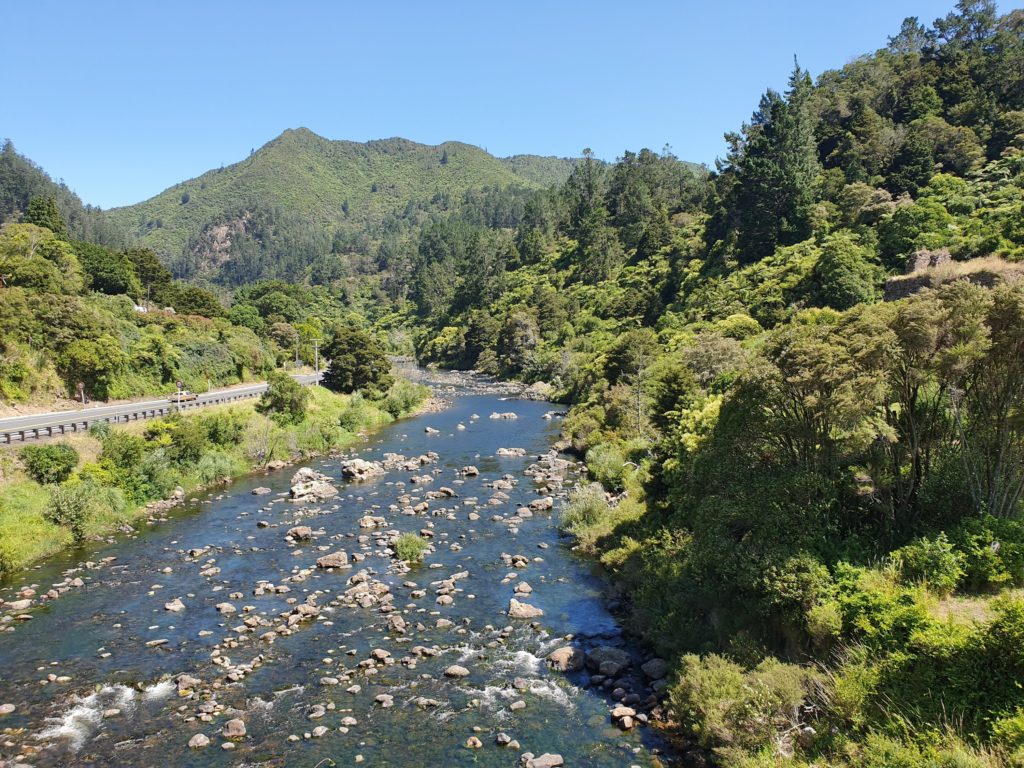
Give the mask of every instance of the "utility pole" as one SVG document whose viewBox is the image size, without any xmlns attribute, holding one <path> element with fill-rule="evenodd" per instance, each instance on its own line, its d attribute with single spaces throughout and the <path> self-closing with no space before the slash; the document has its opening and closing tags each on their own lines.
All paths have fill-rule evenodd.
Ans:
<svg viewBox="0 0 1024 768">
<path fill-rule="evenodd" d="M 319 384 L 320 379 L 319 360 L 319 340 L 313 341 L 315 357 L 315 383 Z"/>
</svg>

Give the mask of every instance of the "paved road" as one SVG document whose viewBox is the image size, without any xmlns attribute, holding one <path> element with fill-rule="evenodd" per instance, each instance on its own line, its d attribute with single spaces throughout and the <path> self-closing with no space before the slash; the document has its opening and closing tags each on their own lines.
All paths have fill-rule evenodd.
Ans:
<svg viewBox="0 0 1024 768">
<path fill-rule="evenodd" d="M 73 432 L 87 430 L 90 425 L 102 421 L 115 423 L 150 418 L 167 413 L 177 408 L 167 397 L 147 401 L 106 406 L 86 407 L 80 409 L 23 416 L 0 419 L 0 444 L 18 443 Z M 219 390 L 214 390 L 197 396 L 196 400 L 182 402 L 179 409 L 184 410 L 256 397 L 267 389 L 266 382 Z M 309 385 L 317 379 L 315 374 L 293 376 L 300 384 Z"/>
</svg>

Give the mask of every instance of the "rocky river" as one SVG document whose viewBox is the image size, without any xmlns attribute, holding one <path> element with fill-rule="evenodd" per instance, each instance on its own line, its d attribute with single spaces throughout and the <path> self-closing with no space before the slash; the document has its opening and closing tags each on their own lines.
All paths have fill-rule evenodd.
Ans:
<svg viewBox="0 0 1024 768">
<path fill-rule="evenodd" d="M 0 589 L 0 765 L 63 766 L 503 766 L 654 766 L 666 764 L 666 746 L 648 720 L 664 684 L 665 664 L 628 645 L 607 604 L 605 579 L 559 535 L 558 520 L 564 494 L 577 480 L 577 466 L 552 449 L 560 421 L 548 403 L 512 398 L 501 388 L 480 386 L 463 377 L 434 382 L 447 407 L 384 427 L 348 453 L 249 477 L 194 498 L 114 542 L 61 556 L 22 574 Z M 430 544 L 422 563 L 408 567 L 394 557 L 393 542 L 403 532 L 419 533 Z"/>
</svg>

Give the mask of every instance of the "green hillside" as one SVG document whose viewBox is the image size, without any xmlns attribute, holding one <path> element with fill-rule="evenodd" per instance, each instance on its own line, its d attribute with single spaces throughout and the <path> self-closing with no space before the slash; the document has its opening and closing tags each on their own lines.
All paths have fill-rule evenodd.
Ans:
<svg viewBox="0 0 1024 768">
<path fill-rule="evenodd" d="M 62 182 L 55 182 L 44 170 L 27 158 L 17 152 L 12 142 L 7 139 L 0 150 L 0 224 L 8 221 L 19 222 L 28 209 L 29 203 L 33 198 L 53 198 L 66 224 L 69 236 L 78 239 L 110 246 L 123 246 L 125 239 L 123 233 L 112 227 L 100 209 L 83 203 L 81 199 Z"/>
<path fill-rule="evenodd" d="M 443 211 L 460 202 L 467 191 L 488 188 L 533 188 L 564 181 L 571 169 L 571 160 L 522 156 L 501 160 L 478 148 L 453 141 L 433 147 L 398 138 L 361 143 L 328 140 L 304 128 L 288 130 L 241 162 L 181 183 L 142 203 L 109 211 L 109 220 L 138 237 L 140 244 L 153 248 L 182 276 L 215 272 L 225 255 L 240 249 L 234 240 L 253 240 L 266 247 L 266 240 L 279 240 L 268 255 L 294 258 L 298 250 L 312 256 L 329 250 L 336 235 L 372 232 L 390 217 L 407 218 L 414 210 L 436 208 Z M 236 275 L 226 281 L 237 284 L 265 274 Z M 297 245 L 292 235 L 299 233 L 306 242 Z"/>
</svg>

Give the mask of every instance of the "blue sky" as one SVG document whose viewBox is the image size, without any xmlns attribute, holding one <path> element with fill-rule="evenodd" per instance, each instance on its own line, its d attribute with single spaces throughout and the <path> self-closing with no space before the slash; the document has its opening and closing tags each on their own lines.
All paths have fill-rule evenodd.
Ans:
<svg viewBox="0 0 1024 768">
<path fill-rule="evenodd" d="M 287 128 L 305 126 L 328 138 L 360 140 L 398 136 L 430 144 L 456 139 L 481 146 L 500 156 L 519 153 L 576 155 L 587 146 L 609 161 L 628 149 L 671 147 L 680 158 L 710 163 L 725 151 L 722 135 L 749 117 L 765 87 L 784 88 L 794 53 L 813 76 L 882 46 L 907 15 L 928 23 L 951 10 L 954 0 L 862 0 L 836 3 L 827 0 L 662 2 L 351 2 L 126 2 L 33 0 L 4 7 L 4 94 L 0 111 L 0 134 L 57 178 L 63 178 L 86 202 L 107 207 L 136 202 L 208 169 L 239 160 Z"/>
</svg>

